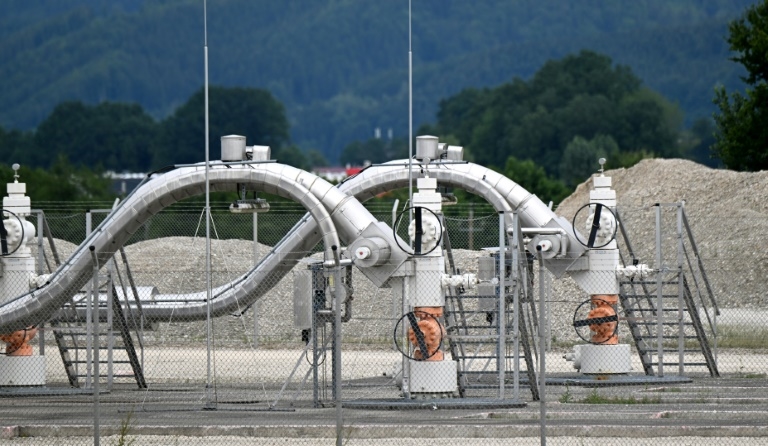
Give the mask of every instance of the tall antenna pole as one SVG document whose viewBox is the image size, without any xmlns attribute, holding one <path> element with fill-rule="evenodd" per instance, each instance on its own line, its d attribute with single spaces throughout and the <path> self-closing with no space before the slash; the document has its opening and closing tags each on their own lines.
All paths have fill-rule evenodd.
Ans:
<svg viewBox="0 0 768 446">
<path fill-rule="evenodd" d="M 408 204 L 409 212 L 409 228 L 413 218 L 413 186 L 412 182 L 413 148 L 413 134 L 412 123 L 413 119 L 412 104 L 412 53 L 411 0 L 409 0 L 408 9 L 408 38 L 409 42 L 408 63 L 409 107 L 409 136 L 408 140 L 409 144 L 408 174 L 409 198 Z M 402 372 L 402 387 L 403 393 L 406 398 L 410 398 L 410 361 L 403 357 Z M 408 281 L 404 281 L 404 287 L 402 295 L 402 305 L 403 315 L 410 312 L 409 288 L 407 286 Z M 405 336 L 405 329 L 401 335 Z"/>
<path fill-rule="evenodd" d="M 208 63 L 207 22 L 207 2 L 204 0 L 204 85 L 205 129 L 205 203 L 206 225 L 206 240 L 205 244 L 206 252 L 206 285 L 207 319 L 207 356 L 206 407 L 212 404 L 211 392 L 212 388 L 212 369 L 211 364 L 212 348 L 212 339 L 211 300 L 212 296 L 211 285 L 211 255 L 210 222 L 211 217 L 210 210 L 210 190 L 209 171 L 210 167 L 209 148 L 209 126 Z"/>
<path fill-rule="evenodd" d="M 408 68 L 409 100 L 409 180 L 409 207 L 412 207 L 413 190 L 412 179 L 413 142 L 413 102 L 412 79 L 412 37 L 411 0 L 409 0 L 408 19 L 408 33 L 409 43 L 408 62 L 409 66 Z M 410 224 L 411 214 L 409 211 L 409 222 Z"/>
</svg>

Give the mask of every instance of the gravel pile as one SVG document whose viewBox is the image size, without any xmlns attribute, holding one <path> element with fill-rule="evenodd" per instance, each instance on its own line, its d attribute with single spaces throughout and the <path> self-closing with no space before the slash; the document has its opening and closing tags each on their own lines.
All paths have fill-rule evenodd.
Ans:
<svg viewBox="0 0 768 446">
<path fill-rule="evenodd" d="M 768 257 L 763 242 L 768 231 L 768 172 L 746 173 L 711 169 L 689 161 L 653 159 L 643 161 L 631 168 L 607 171 L 616 190 L 623 223 L 641 261 L 655 267 L 655 203 L 685 202 L 685 210 L 720 306 L 734 308 L 765 308 L 768 304 L 763 279 L 768 269 Z M 125 248 L 138 286 L 155 286 L 162 293 L 183 293 L 203 290 L 205 285 L 205 239 L 190 237 L 173 237 L 136 243 Z M 299 340 L 301 331 L 293 326 L 293 276 L 301 271 L 301 266 L 280 281 L 258 304 L 258 329 L 254 325 L 252 309 L 242 315 L 218 318 L 214 323 L 218 344 L 252 344 L 256 329 L 259 342 L 277 344 Z M 393 324 L 402 313 L 400 300 L 388 289 L 377 289 L 355 268 L 353 274 L 354 295 L 353 320 L 344 326 L 345 335 L 370 345 L 390 346 Z M 212 240 L 213 286 L 223 284 L 246 272 L 254 263 L 253 241 L 235 240 Z M 552 281 L 553 294 L 550 303 L 552 334 L 555 340 L 575 337 L 570 322 L 577 304 L 589 298 L 569 278 Z M 148 340 L 170 345 L 205 340 L 205 322 L 183 323 L 163 321 L 158 330 L 148 334 Z M 592 179 L 584 183 L 558 207 L 557 213 L 571 220 L 579 207 L 588 202 Z M 664 262 L 674 262 L 674 212 L 664 210 L 665 251 Z M 483 253 L 476 251 L 454 250 L 457 266 L 464 272 L 476 272 L 477 258 Z M 74 245 L 62 243 L 58 248 L 65 254 L 72 251 Z M 260 244 L 258 251 L 262 256 L 271 248 Z"/>
</svg>

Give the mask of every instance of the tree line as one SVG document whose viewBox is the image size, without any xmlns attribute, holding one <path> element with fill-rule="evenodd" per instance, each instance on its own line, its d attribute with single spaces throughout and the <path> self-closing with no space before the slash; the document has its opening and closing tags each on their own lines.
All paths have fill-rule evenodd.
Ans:
<svg viewBox="0 0 768 446">
<path fill-rule="evenodd" d="M 434 134 L 444 142 L 465 146 L 465 159 L 496 168 L 543 199 L 558 202 L 569 194 L 575 186 L 597 170 L 597 158 L 608 158 L 607 167 L 628 167 L 646 157 L 683 157 L 713 166 L 721 165 L 742 170 L 757 170 L 765 167 L 766 149 L 753 137 L 768 128 L 761 120 L 765 85 L 761 61 L 751 59 L 749 33 L 762 32 L 760 18 L 768 14 L 768 0 L 749 10 L 747 16 L 732 24 L 729 42 L 751 74 L 747 81 L 755 85 L 746 98 L 734 92 L 732 104 L 723 88 L 717 89 L 715 100 L 722 110 L 713 121 L 698 119 L 690 129 L 683 129 L 683 114 L 677 105 L 645 86 L 628 66 L 614 64 L 610 57 L 587 50 L 545 63 L 528 81 L 518 78 L 495 88 L 467 89 L 440 102 L 436 123 L 422 126 L 416 134 Z M 42 175 L 48 170 L 55 178 L 40 184 L 69 183 L 53 192 L 50 199 L 98 196 L 104 183 L 87 170 L 148 171 L 171 165 L 199 162 L 204 159 L 204 92 L 202 88 L 167 118 L 157 122 L 137 104 L 103 102 L 92 106 L 75 101 L 60 103 L 35 131 L 7 130 L 0 128 L 0 154 L 10 162 L 18 162 Z M 328 164 L 319 150 L 304 151 L 289 142 L 289 123 L 283 106 L 267 90 L 213 86 L 209 91 L 211 159 L 219 159 L 219 136 L 236 133 L 245 135 L 249 144 L 270 145 L 277 160 L 304 169 Z M 408 138 L 374 139 L 349 143 L 341 152 L 341 164 L 379 163 L 408 156 Z"/>
</svg>

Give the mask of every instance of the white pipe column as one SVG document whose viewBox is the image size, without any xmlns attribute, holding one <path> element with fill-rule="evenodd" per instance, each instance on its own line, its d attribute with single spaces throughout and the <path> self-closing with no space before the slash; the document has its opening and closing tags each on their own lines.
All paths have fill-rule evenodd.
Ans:
<svg viewBox="0 0 768 446">
<path fill-rule="evenodd" d="M 444 313 L 445 297 L 445 290 L 442 285 L 442 278 L 445 274 L 445 262 L 441 245 L 444 229 L 439 218 L 442 212 L 441 196 L 437 190 L 437 181 L 433 178 L 417 178 L 418 192 L 413 194 L 413 219 L 409 226 L 409 233 L 414 251 L 411 260 L 413 274 L 404 278 L 409 284 L 409 293 L 405 297 L 414 316 L 410 321 L 408 336 L 413 348 L 410 361 L 410 394 L 452 394 L 457 391 L 457 374 L 456 363 L 451 359 L 446 359 L 441 347 L 441 340 L 445 335 L 445 329 L 441 321 Z"/>
<path fill-rule="evenodd" d="M 14 164 L 14 182 L 7 184 L 8 196 L 3 198 L 3 217 L 0 235 L 0 304 L 6 303 L 15 296 L 29 292 L 30 288 L 37 285 L 40 276 L 36 273 L 36 263 L 28 246 L 35 239 L 36 231 L 34 225 L 25 219 L 31 215 L 31 200 L 26 194 L 26 184 L 18 181 L 19 164 Z M 37 327 L 28 324 L 16 330 L 0 331 L 0 340 L 6 344 L 4 351 L 0 358 L 0 386 L 10 385 L 17 386 L 45 386 L 46 364 L 44 356 L 34 354 L 30 342 L 37 332 Z"/>
</svg>

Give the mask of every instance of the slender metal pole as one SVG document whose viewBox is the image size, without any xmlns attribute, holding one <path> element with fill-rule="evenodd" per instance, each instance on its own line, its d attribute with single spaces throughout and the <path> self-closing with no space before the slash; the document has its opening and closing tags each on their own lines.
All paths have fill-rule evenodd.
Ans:
<svg viewBox="0 0 768 446">
<path fill-rule="evenodd" d="M 540 361 L 539 382 L 540 416 L 540 437 L 542 446 L 546 446 L 546 363 L 545 359 L 546 355 L 545 348 L 546 343 L 545 338 L 545 330 L 544 325 L 541 320 L 538 325 L 539 341 L 539 357 Z M 543 263 L 543 254 L 540 246 L 537 246 L 537 250 L 539 265 L 539 314 L 543 321 L 545 314 L 545 279 L 544 277 L 545 271 Z"/>
<path fill-rule="evenodd" d="M 511 246 L 512 256 L 512 276 L 514 290 L 513 299 L 513 349 L 514 353 L 513 374 L 513 399 L 519 402 L 519 376 L 520 364 L 519 343 L 520 339 L 519 328 L 519 302 L 520 286 L 522 279 L 520 275 L 519 228 L 519 220 L 517 212 L 513 212 L 513 234 Z"/>
<path fill-rule="evenodd" d="M 412 206 L 413 200 L 413 186 L 412 182 L 413 178 L 413 172 L 412 168 L 413 162 L 413 103 L 412 74 L 412 49 L 411 0 L 409 0 L 408 21 L 409 46 L 408 59 L 408 77 L 409 99 L 409 165 L 409 175 L 408 179 L 409 187 L 409 206 Z M 412 218 L 412 212 L 409 212 L 409 225 Z"/>
<path fill-rule="evenodd" d="M 663 294 L 664 268 L 662 264 L 661 240 L 662 236 L 661 219 L 661 205 L 657 203 L 656 208 L 656 260 L 659 271 L 657 275 L 657 348 L 658 372 L 659 377 L 664 376 L 663 365 L 663 358 L 664 354 L 663 347 L 663 321 L 664 317 L 663 310 Z"/>
<path fill-rule="evenodd" d="M 678 374 L 684 375 L 684 355 L 685 343 L 684 306 L 684 281 L 683 272 L 684 256 L 683 252 L 684 248 L 683 244 L 682 213 L 681 203 L 677 203 L 677 210 L 677 256 L 678 304 Z M 696 311 L 694 307 L 689 311 Z"/>
<path fill-rule="evenodd" d="M 207 2 L 204 0 L 204 85 L 205 129 L 205 198 L 206 232 L 205 251 L 206 261 L 206 274 L 207 330 L 207 355 L 206 406 L 210 406 L 213 400 L 211 395 L 212 387 L 212 337 L 211 302 L 212 295 L 211 282 L 211 255 L 210 222 L 211 218 L 210 209 L 210 190 L 209 171 L 210 167 L 209 148 L 209 120 L 208 61 L 207 28 Z"/>
<path fill-rule="evenodd" d="M 342 391 L 341 387 L 342 373 L 341 353 L 342 341 L 342 329 L 341 310 L 343 303 L 341 289 L 342 286 L 340 272 L 340 267 L 337 261 L 333 274 L 335 283 L 334 294 L 334 347 L 333 351 L 334 359 L 334 391 L 336 399 L 335 403 L 336 407 L 336 446 L 342 446 L 343 442 L 343 424 Z M 334 252 L 336 247 L 334 246 Z"/>
<path fill-rule="evenodd" d="M 505 280 L 506 272 L 505 239 L 506 235 L 504 222 L 505 216 L 503 211 L 498 213 L 499 218 L 499 293 L 497 323 L 498 327 L 497 358 L 498 379 L 499 383 L 498 395 L 499 399 L 504 399 L 505 395 L 506 342 L 506 294 L 505 290 L 506 286 Z"/>
<path fill-rule="evenodd" d="M 253 261 L 255 266 L 258 263 L 260 255 L 258 241 L 258 213 L 253 213 Z M 254 348 L 258 348 L 259 344 L 260 329 L 259 328 L 259 321 L 258 317 L 260 313 L 260 300 L 257 300 L 253 305 L 254 320 L 253 345 Z"/>
<path fill-rule="evenodd" d="M 409 195 L 408 207 L 412 208 L 413 204 L 413 115 L 412 104 L 413 100 L 412 81 L 412 13 L 411 0 L 409 0 L 408 9 L 408 37 L 409 41 L 408 62 L 408 78 L 409 100 L 408 106 L 409 110 L 409 159 L 408 163 L 409 169 L 408 179 Z M 405 399 L 410 399 L 410 363 L 409 359 L 404 357 L 402 371 L 402 385 L 403 395 Z M 403 278 L 403 297 L 402 301 L 403 307 L 403 314 L 409 313 L 409 294 L 408 277 Z M 412 220 L 413 216 L 412 209 L 409 209 L 409 226 Z"/>
<path fill-rule="evenodd" d="M 86 388 L 90 388 L 92 385 L 93 372 L 92 374 L 93 364 L 93 318 L 94 292 L 97 292 L 98 282 L 98 270 L 94 268 L 92 280 L 90 284 L 89 296 L 86 300 Z M 92 215 L 89 210 L 86 214 L 86 238 L 91 234 L 92 228 Z"/>
<path fill-rule="evenodd" d="M 93 325 L 93 336 L 95 340 L 95 349 L 94 353 L 95 359 L 93 363 L 94 375 L 93 385 L 94 421 L 94 445 L 99 446 L 100 442 L 100 392 L 99 383 L 100 379 L 99 358 L 99 312 L 98 289 L 98 274 L 99 268 L 98 259 L 95 253 L 95 246 L 91 245 L 89 248 L 91 253 L 93 265 L 93 283 L 91 293 L 91 298 L 95 303 L 95 311 L 91 313 L 92 320 L 90 321 Z"/>
</svg>

